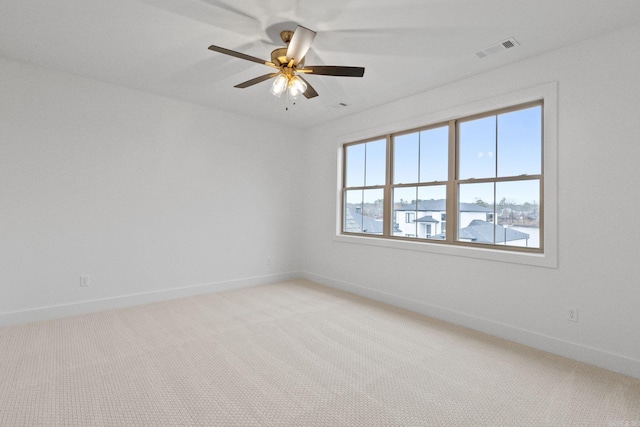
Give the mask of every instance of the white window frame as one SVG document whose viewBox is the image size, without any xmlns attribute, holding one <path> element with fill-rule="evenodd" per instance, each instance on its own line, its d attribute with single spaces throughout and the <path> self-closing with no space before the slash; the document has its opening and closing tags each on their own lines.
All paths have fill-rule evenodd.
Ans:
<svg viewBox="0 0 640 427">
<path fill-rule="evenodd" d="M 406 129 L 422 127 L 429 123 L 445 122 L 452 119 L 471 116 L 540 100 L 544 102 L 543 115 L 543 147 L 544 181 L 543 185 L 544 199 L 544 226 L 543 230 L 544 252 L 538 253 L 511 251 L 489 248 L 440 244 L 427 241 L 397 240 L 386 238 L 341 234 L 342 224 L 342 184 L 343 144 L 349 140 L 368 139 L 362 135 L 356 138 L 346 136 L 337 141 L 337 154 L 336 231 L 334 241 L 342 243 L 377 246 L 405 250 L 433 253 L 552 268 L 558 268 L 558 222 L 557 218 L 558 174 L 558 86 L 556 81 L 546 84 L 498 96 L 415 118 L 411 121 L 389 126 L 384 133 L 396 133 Z"/>
</svg>

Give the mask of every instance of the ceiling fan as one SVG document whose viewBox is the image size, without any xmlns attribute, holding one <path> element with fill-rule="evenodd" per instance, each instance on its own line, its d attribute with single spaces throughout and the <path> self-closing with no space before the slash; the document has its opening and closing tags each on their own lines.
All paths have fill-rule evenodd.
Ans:
<svg viewBox="0 0 640 427">
<path fill-rule="evenodd" d="M 301 94 L 308 99 L 318 96 L 316 91 L 301 74 L 352 77 L 362 77 L 365 71 L 364 67 L 336 66 L 305 66 L 304 59 L 317 33 L 299 25 L 295 31 L 281 31 L 280 36 L 287 47 L 277 48 L 271 52 L 271 61 L 266 61 L 256 57 L 213 45 L 209 46 L 210 50 L 268 66 L 274 68 L 278 71 L 263 75 L 234 86 L 238 88 L 246 88 L 269 79 L 275 78 L 271 88 L 271 93 L 278 97 L 288 91 L 289 98 L 295 98 Z"/>
</svg>

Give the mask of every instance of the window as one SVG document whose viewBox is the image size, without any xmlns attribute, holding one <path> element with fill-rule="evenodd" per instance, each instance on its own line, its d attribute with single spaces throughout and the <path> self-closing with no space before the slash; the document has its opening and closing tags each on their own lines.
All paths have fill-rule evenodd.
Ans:
<svg viewBox="0 0 640 427">
<path fill-rule="evenodd" d="M 349 233 L 355 233 L 379 235 L 383 235 L 384 191 L 386 176 L 386 150 L 387 142 L 385 138 L 377 140 L 345 146 L 344 179 L 345 185 L 343 219 L 343 231 Z"/>
<path fill-rule="evenodd" d="M 412 211 L 415 219 L 411 224 L 402 224 L 399 230 L 393 230 L 392 235 L 397 236 L 409 234 L 419 239 L 441 239 L 441 235 L 433 236 L 432 228 L 439 226 L 439 233 L 444 233 L 441 226 L 442 221 L 437 218 L 446 211 L 446 183 L 448 176 L 448 124 L 434 127 L 392 135 L 390 139 L 392 147 L 392 164 L 393 178 L 390 186 L 393 203 L 392 214 L 395 219 L 405 211 Z"/>
<path fill-rule="evenodd" d="M 460 118 L 417 129 L 388 135 L 369 141 L 344 144 L 342 203 L 342 234 L 373 234 L 386 239 L 425 241 L 441 244 L 486 247 L 514 251 L 543 252 L 543 173 L 543 100 Z"/>
</svg>

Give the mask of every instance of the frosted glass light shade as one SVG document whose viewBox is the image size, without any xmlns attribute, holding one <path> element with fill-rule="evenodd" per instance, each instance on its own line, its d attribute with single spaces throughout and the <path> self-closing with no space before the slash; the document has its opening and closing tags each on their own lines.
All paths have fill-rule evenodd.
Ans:
<svg viewBox="0 0 640 427">
<path fill-rule="evenodd" d="M 295 76 L 290 79 L 289 85 L 289 95 L 291 98 L 295 98 L 307 90 L 307 84 L 301 79 Z"/>
<path fill-rule="evenodd" d="M 270 90 L 271 93 L 276 96 L 279 97 L 284 93 L 288 86 L 289 80 L 286 75 L 282 74 L 280 74 L 274 81 Z"/>
</svg>

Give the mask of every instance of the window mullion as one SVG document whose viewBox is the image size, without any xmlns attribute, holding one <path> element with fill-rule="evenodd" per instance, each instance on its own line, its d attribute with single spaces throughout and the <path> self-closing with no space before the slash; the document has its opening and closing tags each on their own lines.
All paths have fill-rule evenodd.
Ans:
<svg viewBox="0 0 640 427">
<path fill-rule="evenodd" d="M 392 177 L 393 153 L 391 145 L 391 135 L 386 135 L 386 173 L 384 190 L 383 195 L 384 199 L 383 210 L 383 236 L 388 237 L 392 237 L 393 221 L 393 212 L 392 205 L 393 207 L 391 184 Z"/>
<path fill-rule="evenodd" d="M 448 177 L 446 203 L 446 236 L 445 241 L 452 242 L 456 241 L 458 219 L 457 206 L 457 185 L 456 181 L 457 175 L 457 121 L 452 119 L 449 123 L 448 166 Z"/>
<path fill-rule="evenodd" d="M 499 119 L 500 115 L 496 114 L 495 125 L 495 145 L 494 149 L 495 155 L 495 179 L 496 179 L 493 183 L 493 210 L 494 214 L 493 221 L 493 244 L 497 243 L 496 235 L 497 231 L 496 209 L 497 185 L 498 172 L 499 156 L 498 149 L 499 127 Z"/>
</svg>

